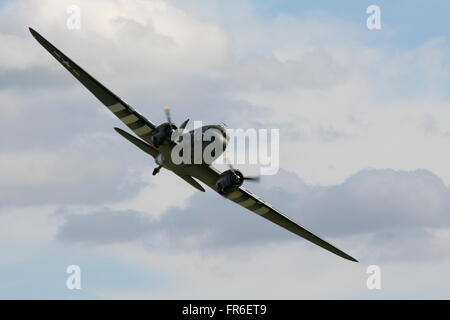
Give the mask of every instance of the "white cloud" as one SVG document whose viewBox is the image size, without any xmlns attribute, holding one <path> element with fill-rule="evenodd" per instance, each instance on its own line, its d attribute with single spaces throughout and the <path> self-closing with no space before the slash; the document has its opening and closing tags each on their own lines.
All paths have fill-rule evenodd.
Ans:
<svg viewBox="0 0 450 320">
<path fill-rule="evenodd" d="M 391 170 L 366 170 L 353 175 L 343 184 L 330 187 L 323 187 L 306 185 L 292 173 L 282 172 L 280 181 L 268 187 L 255 187 L 253 191 L 287 215 L 326 239 L 333 237 L 339 242 L 345 242 L 345 247 L 339 247 L 364 262 L 375 260 L 379 262 L 435 260 L 439 261 L 447 257 L 446 250 L 442 245 L 448 236 L 444 231 L 450 227 L 450 219 L 447 213 L 450 207 L 450 191 L 436 175 L 426 171 L 402 172 Z M 186 200 L 183 208 L 173 206 L 166 208 L 165 212 L 157 214 L 151 200 L 136 211 L 131 211 L 126 207 L 121 210 L 87 208 L 82 214 L 69 211 L 62 217 L 62 222 L 56 237 L 68 243 L 110 244 L 138 240 L 151 252 L 192 251 L 198 250 L 208 254 L 230 250 L 251 250 L 255 247 L 267 246 L 273 243 L 286 243 L 293 241 L 305 241 L 268 221 L 246 211 L 212 193 L 198 194 Z M 333 255 L 308 243 L 312 247 L 329 255 Z M 351 247 L 357 247 L 356 252 L 349 251 Z"/>
<path fill-rule="evenodd" d="M 450 182 L 450 172 L 446 164 L 450 159 L 449 148 L 444 147 L 449 143 L 448 137 L 426 134 L 421 127 L 425 115 L 439 120 L 439 126 L 445 133 L 450 125 L 449 103 L 442 88 L 442 81 L 448 81 L 448 73 L 438 66 L 445 65 L 448 49 L 446 42 L 440 38 L 436 46 L 434 41 L 409 51 L 392 53 L 393 49 L 370 49 L 362 47 L 337 48 L 333 45 L 321 47 L 328 59 L 320 59 L 320 55 L 307 56 L 301 51 L 297 54 L 298 68 L 294 62 L 295 55 L 290 56 L 285 62 L 272 60 L 252 60 L 253 67 L 241 69 L 248 75 L 256 75 L 257 80 L 245 81 L 241 88 L 233 93 L 233 97 L 264 108 L 265 113 L 258 120 L 280 128 L 283 141 L 281 158 L 283 167 L 298 173 L 310 183 L 331 184 L 342 182 L 350 174 L 368 167 L 411 170 L 421 168 L 432 170 Z M 308 69 L 300 66 L 310 64 L 315 67 Z M 322 79 L 323 83 L 314 84 L 316 79 Z M 299 82 L 290 74 L 298 74 Z M 284 69 L 290 72 L 283 74 L 279 71 Z"/>
<path fill-rule="evenodd" d="M 438 262 L 416 261 L 414 265 L 409 262 L 380 263 L 382 275 L 382 290 L 368 290 L 366 286 L 367 276 L 366 269 L 369 264 L 356 264 L 342 260 L 337 260 L 333 257 L 296 242 L 267 246 L 226 252 L 203 254 L 197 252 L 159 253 L 150 253 L 135 245 L 116 245 L 102 249 L 134 263 L 137 268 L 164 270 L 168 278 L 172 279 L 167 288 L 156 292 L 139 292 L 138 298 L 160 299 L 245 299 L 249 297 L 256 299 L 360 299 L 443 298 L 448 297 L 448 283 L 441 278 L 447 274 L 450 263 L 448 258 Z M 111 292 L 110 297 L 122 297 L 119 292 Z M 370 263 L 376 263 L 375 259 Z"/>
<path fill-rule="evenodd" d="M 147 172 L 143 174 L 142 179 L 151 183 L 151 185 L 146 186 L 140 190 L 133 198 L 122 201 L 111 206 L 111 209 L 118 210 L 131 210 L 144 212 L 156 218 L 160 217 L 168 207 L 186 208 L 188 200 L 194 194 L 199 192 L 188 184 L 181 181 L 179 177 L 174 174 L 163 169 L 157 176 L 152 176 L 150 167 Z"/>
<path fill-rule="evenodd" d="M 61 204 L 114 202 L 128 197 L 148 182 L 139 180 L 139 170 L 128 169 L 126 165 L 118 159 L 113 159 L 86 152 L 79 153 L 65 149 L 54 153 L 32 152 L 27 152 L 8 154 L 1 154 L 0 159 L 0 174 L 2 178 L 0 183 L 1 197 L 1 205 L 13 205 L 17 206 L 33 204 Z"/>
<path fill-rule="evenodd" d="M 157 0 L 149 1 L 133 1 L 132 5 L 127 1 L 120 0 L 108 1 L 104 0 L 86 1 L 61 1 L 47 0 L 41 1 L 28 0 L 19 2 L 8 2 L 1 10 L 0 15 L 4 16 L 13 11 L 16 18 L 6 28 L 15 30 L 17 34 L 1 34 L 8 51 L 2 50 L 2 63 L 0 67 L 22 69 L 34 66 L 55 65 L 54 61 L 43 58 L 44 52 L 37 54 L 37 46 L 24 26 L 29 25 L 37 30 L 58 46 L 65 49 L 73 56 L 88 62 L 86 66 L 95 65 L 97 70 L 107 71 L 114 67 L 117 71 L 141 70 L 143 66 L 147 70 L 195 74 L 202 74 L 212 72 L 222 64 L 228 53 L 228 38 L 219 26 L 192 18 L 190 15 L 165 2 Z M 67 29 L 66 22 L 69 16 L 65 10 L 71 5 L 77 5 L 81 10 L 81 29 L 76 31 Z M 87 47 L 93 49 L 88 52 L 83 49 Z"/>
<path fill-rule="evenodd" d="M 59 223 L 58 219 L 52 214 L 56 208 L 55 206 L 25 206 L 20 208 L 6 207 L 0 208 L 0 241 L 2 245 L 6 244 L 13 245 L 31 243 L 38 243 L 51 241 L 55 236 L 58 229 Z"/>
</svg>

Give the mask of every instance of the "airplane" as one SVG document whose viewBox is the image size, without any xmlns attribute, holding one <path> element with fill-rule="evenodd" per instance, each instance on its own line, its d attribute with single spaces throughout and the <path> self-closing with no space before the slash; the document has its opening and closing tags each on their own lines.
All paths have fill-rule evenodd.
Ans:
<svg viewBox="0 0 450 320">
<path fill-rule="evenodd" d="M 311 232 L 284 215 L 268 203 L 241 186 L 245 180 L 257 180 L 257 178 L 245 177 L 242 172 L 230 166 L 228 170 L 221 172 L 212 166 L 212 162 L 175 164 L 171 159 L 171 151 L 179 143 L 179 139 L 172 139 L 174 131 L 179 130 L 183 131 L 189 120 L 184 121 L 178 129 L 171 119 L 169 109 L 165 108 L 167 121 L 159 125 L 154 124 L 90 75 L 33 29 L 29 28 L 32 36 L 84 86 L 135 134 L 135 136 L 119 128 L 114 128 L 120 135 L 153 158 L 158 166 L 153 170 L 153 175 L 157 174 L 162 167 L 171 171 L 192 186 L 200 191 L 205 192 L 204 188 L 198 181 L 203 183 L 223 197 L 232 201 L 260 216 L 317 245 L 345 259 L 356 262 L 357 260 Z M 213 133 L 214 139 L 223 143 L 225 149 L 229 139 L 224 125 L 208 125 L 188 132 L 187 137 L 193 138 L 196 134 L 208 131 Z M 221 155 L 216 153 L 215 158 Z"/>
</svg>

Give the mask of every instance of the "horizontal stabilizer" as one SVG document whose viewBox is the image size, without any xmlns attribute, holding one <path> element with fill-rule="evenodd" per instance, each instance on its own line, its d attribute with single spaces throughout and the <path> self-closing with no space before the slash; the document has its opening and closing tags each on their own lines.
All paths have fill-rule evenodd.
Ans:
<svg viewBox="0 0 450 320">
<path fill-rule="evenodd" d="M 116 132 L 117 132 L 123 137 L 132 143 L 143 151 L 155 158 L 159 153 L 155 148 L 143 141 L 130 134 L 119 128 L 114 128 Z"/>
</svg>

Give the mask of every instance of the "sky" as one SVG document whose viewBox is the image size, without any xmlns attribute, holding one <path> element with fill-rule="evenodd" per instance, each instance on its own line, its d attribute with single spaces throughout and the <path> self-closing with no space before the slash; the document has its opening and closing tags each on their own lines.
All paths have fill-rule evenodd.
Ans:
<svg viewBox="0 0 450 320">
<path fill-rule="evenodd" d="M 450 97 L 448 87 L 450 78 L 449 5 L 448 1 L 318 1 L 270 0 L 266 1 L 170 0 L 0 0 L 0 128 L 0 299 L 450 299 L 450 290 Z M 225 200 L 209 190 L 202 194 L 167 171 L 151 176 L 155 161 L 120 137 L 112 127 L 125 127 L 63 68 L 33 39 L 28 30 L 32 27 L 155 124 L 164 122 L 163 106 L 171 105 L 174 122 L 201 120 L 206 124 L 226 123 L 231 128 L 280 129 L 280 169 L 276 175 L 262 177 L 261 182 L 246 187 L 290 217 L 358 259 L 359 263 L 348 262 Z M 375 4 L 381 8 L 381 30 L 368 30 L 366 7 Z M 66 285 L 69 265 L 81 267 L 81 289 L 69 290 Z M 77 5 L 81 10 L 81 29 L 70 30 L 67 25 L 69 5 Z M 369 265 L 379 266 L 382 288 L 371 290 L 367 287 Z"/>
</svg>

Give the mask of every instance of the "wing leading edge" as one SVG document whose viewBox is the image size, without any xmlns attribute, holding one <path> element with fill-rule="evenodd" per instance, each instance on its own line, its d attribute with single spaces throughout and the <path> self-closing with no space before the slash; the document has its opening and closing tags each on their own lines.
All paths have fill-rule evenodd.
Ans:
<svg viewBox="0 0 450 320">
<path fill-rule="evenodd" d="M 55 59 L 77 79 L 113 113 L 138 136 L 146 142 L 151 143 L 151 134 L 155 127 L 156 126 L 135 110 L 124 101 L 99 82 L 85 71 L 73 61 L 64 54 L 33 29 L 29 28 L 32 35 Z"/>
</svg>

